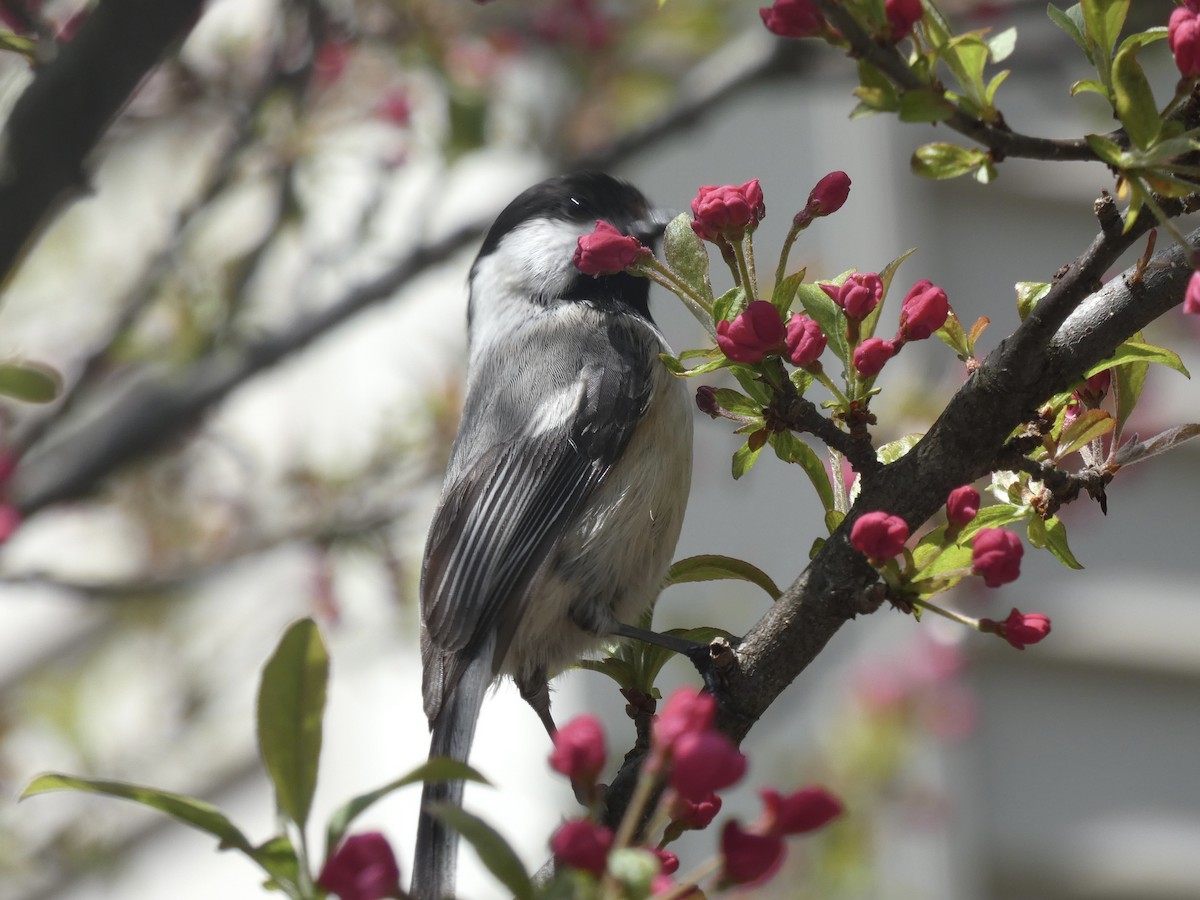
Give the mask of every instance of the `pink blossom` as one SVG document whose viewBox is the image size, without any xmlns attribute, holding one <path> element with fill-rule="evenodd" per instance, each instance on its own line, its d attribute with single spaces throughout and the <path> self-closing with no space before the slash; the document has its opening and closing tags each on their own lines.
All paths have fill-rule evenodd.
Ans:
<svg viewBox="0 0 1200 900">
<path fill-rule="evenodd" d="M 1020 575 L 1020 562 L 1023 555 L 1023 546 L 1016 534 L 1003 529 L 991 528 L 982 530 L 975 536 L 972 546 L 972 570 L 983 577 L 986 585 L 990 587 L 996 587 L 1015 581 Z"/>
<path fill-rule="evenodd" d="M 727 358 L 736 362 L 749 363 L 761 362 L 766 356 L 783 349 L 788 333 L 778 309 L 770 302 L 759 300 L 750 303 L 732 322 L 722 321 L 718 323 L 716 340 L 718 345 Z"/>
<path fill-rule="evenodd" d="M 842 814 L 844 808 L 840 800 L 823 788 L 814 786 L 797 790 L 787 795 L 782 795 L 771 789 L 765 789 L 759 792 L 764 804 L 764 819 L 756 829 L 760 833 L 784 836 L 801 834 L 821 828 Z"/>
<path fill-rule="evenodd" d="M 560 863 L 598 876 L 603 874 L 606 868 L 608 855 L 613 843 L 614 835 L 608 828 L 586 819 L 575 819 L 564 822 L 551 838 L 550 845 L 555 858 Z"/>
<path fill-rule="evenodd" d="M 1186 314 L 1200 314 L 1200 272 L 1194 272 L 1190 278 L 1186 290 L 1183 306 L 1183 312 Z"/>
<path fill-rule="evenodd" d="M 807 218 L 826 216 L 838 211 L 847 200 L 852 181 L 844 171 L 834 171 L 821 178 L 810 192 L 803 215 Z"/>
<path fill-rule="evenodd" d="M 745 885 L 763 883 L 775 874 L 784 859 L 786 848 L 783 838 L 775 834 L 760 835 L 743 829 L 735 820 L 730 820 L 724 826 L 721 837 L 721 851 L 723 859 L 721 881 L 726 884 Z"/>
<path fill-rule="evenodd" d="M 864 377 L 868 378 L 873 377 L 880 372 L 888 360 L 894 356 L 898 350 L 897 345 L 892 342 L 876 337 L 872 337 L 864 341 L 853 352 L 853 363 L 856 370 Z"/>
<path fill-rule="evenodd" d="M 807 368 L 817 362 L 827 346 L 827 338 L 816 321 L 807 316 L 796 313 L 791 317 L 786 330 L 786 343 L 789 360 L 799 368 Z"/>
<path fill-rule="evenodd" d="M 681 823 L 691 829 L 701 830 L 707 827 L 719 812 L 722 806 L 722 801 L 714 792 L 702 798 L 694 800 L 676 794 L 671 798 L 670 817 L 672 821 Z"/>
<path fill-rule="evenodd" d="M 746 758 L 726 735 L 714 730 L 682 735 L 675 744 L 669 779 L 671 785 L 680 796 L 694 802 L 700 802 L 717 791 L 737 783 L 745 773 L 747 763 Z"/>
<path fill-rule="evenodd" d="M 651 251 L 640 243 L 636 237 L 624 234 L 608 222 L 598 220 L 593 233 L 579 237 L 573 259 L 574 266 L 585 274 L 596 276 L 616 274 L 625 270 L 641 259 L 650 255 Z"/>
<path fill-rule="evenodd" d="M 694 231 L 702 239 L 715 242 L 719 239 L 739 242 L 747 230 L 754 230 L 765 215 L 765 202 L 758 179 L 753 179 L 741 185 L 702 186 L 691 203 L 694 218 L 691 224 Z"/>
<path fill-rule="evenodd" d="M 1188 79 L 1200 75 L 1200 14 L 1194 6 L 1190 5 L 1175 9 L 1169 18 L 1168 31 L 1168 42 L 1181 75 Z"/>
<path fill-rule="evenodd" d="M 899 323 L 899 338 L 908 341 L 923 340 L 930 336 L 944 325 L 949 314 L 949 305 L 945 291 L 926 279 L 921 279 L 909 290 L 902 304 Z"/>
<path fill-rule="evenodd" d="M 661 712 L 655 719 L 652 732 L 652 745 L 664 753 L 672 751 L 679 740 L 685 735 L 702 733 L 712 728 L 715 718 L 716 704 L 712 694 L 699 692 L 689 687 L 681 687 L 668 697 Z"/>
<path fill-rule="evenodd" d="M 573 783 L 593 785 L 606 761 L 605 735 L 600 722 L 595 716 L 581 714 L 556 731 L 553 738 L 554 748 L 550 755 L 549 760 L 552 769 L 570 778 Z"/>
<path fill-rule="evenodd" d="M 368 832 L 348 837 L 326 861 L 317 880 L 319 886 L 345 900 L 378 900 L 399 895 L 399 870 L 394 854 L 386 838 L 378 832 Z"/>
<path fill-rule="evenodd" d="M 853 546 L 872 560 L 885 560 L 893 558 L 902 552 L 909 535 L 909 529 L 905 521 L 901 518 L 882 511 L 872 511 L 864 514 L 856 520 L 852 527 L 850 539 Z"/>
<path fill-rule="evenodd" d="M 924 12 L 920 0 L 885 0 L 885 12 L 889 25 L 892 41 L 900 41 L 911 33 L 916 22 L 922 18 Z"/>
<path fill-rule="evenodd" d="M 768 8 L 759 8 L 760 16 L 767 29 L 777 35 L 789 38 L 802 38 L 820 34 L 825 26 L 824 19 L 811 0 L 776 0 L 773 6 Z"/>
<path fill-rule="evenodd" d="M 883 286 L 879 275 L 875 273 L 855 273 L 848 276 L 841 286 L 830 283 L 818 284 L 822 289 L 843 311 L 848 319 L 859 321 L 866 318 L 876 307 L 882 298 Z"/>
<path fill-rule="evenodd" d="M 946 502 L 947 519 L 951 525 L 960 527 L 964 526 L 973 520 L 978 512 L 981 500 L 979 492 L 971 485 L 964 485 L 951 491 Z"/>
<path fill-rule="evenodd" d="M 375 107 L 375 114 L 381 119 L 398 127 L 403 127 L 409 124 L 411 116 L 412 108 L 407 91 L 400 89 L 395 89 L 386 93 L 378 102 Z"/>
<path fill-rule="evenodd" d="M 1038 643 L 1051 632 L 1051 620 L 1041 613 L 1023 614 L 1015 607 L 1002 623 L 987 619 L 981 620 L 981 630 L 994 633 L 1005 639 L 1010 645 L 1019 650 L 1023 650 L 1026 646 Z"/>
</svg>

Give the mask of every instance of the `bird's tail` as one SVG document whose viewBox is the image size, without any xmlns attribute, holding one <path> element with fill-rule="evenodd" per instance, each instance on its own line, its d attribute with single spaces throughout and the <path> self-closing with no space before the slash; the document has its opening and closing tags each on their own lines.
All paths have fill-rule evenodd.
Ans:
<svg viewBox="0 0 1200 900">
<path fill-rule="evenodd" d="M 415 900 L 443 900 L 454 895 L 458 841 L 458 833 L 429 814 L 427 808 L 432 803 L 462 804 L 463 781 L 427 781 L 424 785 L 418 827 L 410 893 Z M 464 762 L 468 760 L 477 720 L 483 699 L 492 679 L 490 652 L 479 655 L 468 667 L 433 721 L 429 757 L 442 756 Z"/>
</svg>

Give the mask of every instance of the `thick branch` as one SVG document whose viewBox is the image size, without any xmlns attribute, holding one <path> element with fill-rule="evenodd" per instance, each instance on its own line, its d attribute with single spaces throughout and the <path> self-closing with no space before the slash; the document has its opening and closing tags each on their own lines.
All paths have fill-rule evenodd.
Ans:
<svg viewBox="0 0 1200 900">
<path fill-rule="evenodd" d="M 54 209 L 71 195 L 86 190 L 85 162 L 105 129 L 127 101 L 136 87 L 171 47 L 185 35 L 198 16 L 205 0 L 106 0 L 95 7 L 72 41 L 58 46 L 57 58 L 40 68 L 34 80 L 16 102 L 0 140 L 0 285 L 5 282 L 24 252 L 50 220 Z"/>
</svg>

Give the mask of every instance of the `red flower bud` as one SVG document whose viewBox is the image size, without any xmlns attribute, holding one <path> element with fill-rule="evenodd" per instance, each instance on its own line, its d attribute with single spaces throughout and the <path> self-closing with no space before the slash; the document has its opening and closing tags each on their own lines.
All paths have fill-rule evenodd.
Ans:
<svg viewBox="0 0 1200 900">
<path fill-rule="evenodd" d="M 765 215 L 764 198 L 758 179 L 753 179 L 740 186 L 702 186 L 690 205 L 694 216 L 692 228 L 701 239 L 715 242 L 720 238 L 730 241 L 740 241 L 747 230 L 754 230 Z"/>
<path fill-rule="evenodd" d="M 659 858 L 661 864 L 660 873 L 667 875 L 671 875 L 678 871 L 679 867 L 679 860 L 676 854 L 663 849 L 650 848 L 650 852 Z"/>
<path fill-rule="evenodd" d="M 1183 307 L 1184 314 L 1200 314 L 1200 272 L 1195 272 L 1191 275 L 1186 289 Z"/>
<path fill-rule="evenodd" d="M 706 828 L 720 811 L 722 804 L 721 799 L 715 793 L 711 793 L 706 797 L 696 800 L 692 800 L 676 794 L 672 797 L 670 809 L 670 817 L 672 821 L 680 822 L 689 828 L 700 830 Z"/>
<path fill-rule="evenodd" d="M 909 529 L 905 521 L 901 518 L 882 511 L 873 511 L 863 514 L 852 526 L 850 539 L 853 546 L 872 560 L 885 560 L 893 558 L 901 553 L 909 536 Z"/>
<path fill-rule="evenodd" d="M 853 363 L 856 370 L 864 377 L 873 377 L 880 372 L 888 360 L 896 354 L 898 348 L 894 343 L 877 337 L 873 337 L 863 341 L 853 352 Z"/>
<path fill-rule="evenodd" d="M 385 94 L 375 106 L 375 113 L 381 119 L 398 127 L 403 127 L 409 125 L 412 109 L 408 94 L 404 89 L 394 89 Z"/>
<path fill-rule="evenodd" d="M 846 202 L 852 182 L 844 171 L 836 171 L 828 174 L 819 180 L 810 193 L 803 215 L 810 218 L 830 215 L 840 209 Z"/>
<path fill-rule="evenodd" d="M 1168 30 L 1168 42 L 1178 68 L 1183 76 L 1188 78 L 1200 75 L 1200 12 L 1190 6 L 1186 8 L 1178 8 L 1173 11 L 1169 19 Z"/>
<path fill-rule="evenodd" d="M 786 328 L 786 345 L 790 361 L 799 368 L 806 368 L 817 362 L 827 345 L 827 338 L 816 321 L 804 315 L 794 313 Z"/>
<path fill-rule="evenodd" d="M 613 833 L 607 828 L 586 819 L 576 819 L 564 822 L 554 834 L 550 842 L 551 849 L 557 862 L 599 876 L 603 874 L 607 865 L 607 858 L 614 839 Z"/>
<path fill-rule="evenodd" d="M 885 11 L 889 25 L 891 40 L 900 41 L 911 33 L 916 22 L 922 18 L 924 12 L 920 0 L 885 0 Z"/>
<path fill-rule="evenodd" d="M 668 696 L 661 713 L 655 718 L 652 734 L 652 745 L 662 753 L 669 753 L 684 735 L 701 733 L 711 729 L 715 718 L 715 700 L 711 694 L 698 692 L 691 688 L 683 687 Z"/>
<path fill-rule="evenodd" d="M 746 758 L 727 736 L 719 732 L 712 730 L 682 735 L 674 746 L 673 760 L 670 772 L 670 784 L 681 797 L 694 802 L 702 801 L 716 791 L 731 786 L 741 779 L 745 772 L 747 763 Z"/>
<path fill-rule="evenodd" d="M 590 715 L 580 715 L 555 732 L 553 739 L 554 748 L 550 755 L 549 760 L 552 769 L 570 778 L 573 783 L 593 785 L 606 761 L 605 735 L 599 719 Z"/>
<path fill-rule="evenodd" d="M 777 0 L 771 8 L 759 8 L 760 16 L 767 29 L 777 35 L 789 38 L 802 38 L 820 34 L 825 26 L 824 19 L 811 0 Z"/>
<path fill-rule="evenodd" d="M 585 274 L 596 276 L 616 274 L 625 270 L 639 260 L 650 255 L 651 251 L 640 243 L 636 237 L 624 234 L 606 221 L 597 221 L 595 229 L 591 234 L 579 237 L 573 259 L 574 266 Z"/>
<path fill-rule="evenodd" d="M 905 340 L 922 340 L 927 338 L 944 325 L 949 313 L 949 305 L 944 290 L 923 278 L 910 289 L 902 304 L 899 321 L 900 325 L 899 337 Z"/>
<path fill-rule="evenodd" d="M 722 409 L 716 398 L 716 388 L 709 385 L 700 385 L 696 391 L 696 403 L 699 410 L 714 419 L 721 416 Z"/>
<path fill-rule="evenodd" d="M 980 627 L 982 631 L 996 634 L 1005 639 L 1010 645 L 1019 650 L 1023 650 L 1026 646 L 1038 643 L 1051 632 L 1051 623 L 1048 617 L 1040 613 L 1022 614 L 1015 607 L 1004 622 L 985 619 L 981 620 Z"/>
<path fill-rule="evenodd" d="M 345 900 L 378 900 L 399 895 L 399 869 L 394 855 L 386 838 L 376 831 L 349 836 L 326 861 L 317 880 L 319 886 Z"/>
<path fill-rule="evenodd" d="M 761 833 L 781 836 L 796 835 L 819 829 L 842 814 L 844 807 L 836 797 L 821 787 L 807 787 L 785 796 L 771 789 L 765 789 L 760 792 L 765 808 L 764 821 L 755 829 Z"/>
<path fill-rule="evenodd" d="M 723 858 L 721 881 L 727 884 L 745 885 L 765 882 L 777 871 L 784 858 L 786 847 L 783 838 L 775 834 L 761 835 L 743 830 L 735 820 L 730 820 L 724 826 L 721 837 L 721 850 Z"/>
<path fill-rule="evenodd" d="M 718 323 L 716 341 L 725 356 L 736 362 L 749 363 L 761 362 L 767 355 L 783 349 L 787 335 L 787 331 L 780 314 L 772 303 L 759 300 L 751 303 L 732 322 L 722 321 Z"/>
<path fill-rule="evenodd" d="M 843 311 L 848 319 L 859 321 L 866 318 L 875 308 L 882 298 L 883 284 L 877 273 L 855 273 L 850 275 L 841 286 L 823 282 L 819 286 Z"/>
<path fill-rule="evenodd" d="M 1003 529 L 991 528 L 982 530 L 975 536 L 972 546 L 972 571 L 983 576 L 986 586 L 995 587 L 1015 581 L 1020 575 L 1020 562 L 1023 555 L 1023 546 L 1016 534 Z"/>
<path fill-rule="evenodd" d="M 951 525 L 960 527 L 964 526 L 973 520 L 978 512 L 981 500 L 979 492 L 971 485 L 964 485 L 951 491 L 948 497 L 946 505 L 947 520 Z"/>
</svg>

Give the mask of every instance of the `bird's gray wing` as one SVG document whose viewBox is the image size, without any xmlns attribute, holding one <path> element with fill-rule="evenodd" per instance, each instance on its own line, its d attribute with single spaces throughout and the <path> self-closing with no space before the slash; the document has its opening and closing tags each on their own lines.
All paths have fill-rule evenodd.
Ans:
<svg viewBox="0 0 1200 900">
<path fill-rule="evenodd" d="M 557 387 L 572 400 L 556 421 L 527 421 L 516 427 L 516 432 L 490 445 L 445 488 L 427 540 L 421 587 L 425 708 L 431 722 L 477 650 L 495 632 L 512 632 L 497 625 L 502 615 L 521 615 L 524 591 L 579 509 L 603 481 L 627 445 L 649 402 L 651 359 L 644 335 L 613 326 L 607 340 L 584 355 L 589 362 L 557 367 L 571 376 L 571 382 Z M 517 386 L 492 384 L 490 403 L 520 410 L 520 400 L 503 395 Z M 496 659 L 502 658 L 508 647 L 495 647 Z M 553 392 L 554 384 L 537 386 Z M 471 422 L 469 397 L 466 424 Z"/>
</svg>

